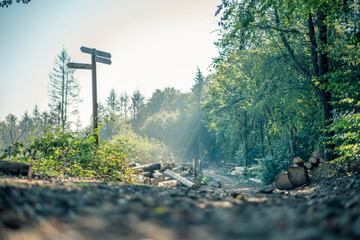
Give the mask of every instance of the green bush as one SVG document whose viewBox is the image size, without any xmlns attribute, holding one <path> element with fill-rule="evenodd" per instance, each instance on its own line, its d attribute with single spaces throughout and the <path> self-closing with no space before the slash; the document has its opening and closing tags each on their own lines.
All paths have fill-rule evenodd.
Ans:
<svg viewBox="0 0 360 240">
<path fill-rule="evenodd" d="M 334 119 L 332 126 L 330 130 L 334 135 L 330 139 L 329 143 L 334 144 L 335 148 L 333 149 L 334 153 L 338 156 L 334 161 L 339 168 L 351 173 L 360 173 L 360 114 L 358 113 L 350 112 L 348 113 L 341 114 Z"/>
<path fill-rule="evenodd" d="M 82 138 L 77 137 L 74 133 L 68 133 L 59 129 L 54 133 L 45 128 L 43 136 L 39 137 L 30 137 L 25 144 L 15 144 L 16 146 L 6 149 L 1 158 L 7 160 L 17 161 L 31 163 L 35 174 L 44 174 L 52 176 L 73 177 L 81 177 L 97 179 L 101 179 L 107 181 L 117 181 L 132 182 L 131 176 L 132 170 L 128 166 L 126 162 L 127 157 L 123 150 L 119 146 L 102 142 L 96 148 L 95 141 L 95 136 L 89 135 Z M 12 154 L 8 154 L 11 149 Z"/>
<path fill-rule="evenodd" d="M 166 145 L 155 139 L 150 139 L 146 137 L 142 137 L 134 133 L 131 129 L 127 129 L 126 131 L 122 131 L 111 140 L 109 144 L 115 145 L 123 149 L 127 153 L 129 161 L 133 161 L 142 164 L 157 162 L 168 162 L 173 161 L 174 158 L 172 153 Z"/>
<path fill-rule="evenodd" d="M 286 171 L 286 169 L 288 165 L 288 161 L 285 159 L 281 157 L 266 157 L 258 160 L 257 170 L 258 174 L 258 178 L 265 184 L 271 184 L 275 179 L 278 174 L 284 171 Z"/>
</svg>

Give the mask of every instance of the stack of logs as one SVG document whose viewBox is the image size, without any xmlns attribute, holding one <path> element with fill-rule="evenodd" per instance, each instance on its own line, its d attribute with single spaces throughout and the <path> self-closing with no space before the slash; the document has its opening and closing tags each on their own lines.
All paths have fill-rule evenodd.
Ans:
<svg viewBox="0 0 360 240">
<path fill-rule="evenodd" d="M 325 165 L 329 165 L 322 157 L 318 157 L 312 156 L 308 162 L 304 162 L 301 158 L 297 157 L 293 159 L 293 166 L 288 168 L 286 172 L 279 174 L 273 184 L 277 189 L 284 190 L 290 190 L 297 187 L 308 184 L 310 181 L 314 171 L 321 168 Z"/>
<path fill-rule="evenodd" d="M 154 163 L 145 165 L 133 167 L 133 168 L 138 175 L 133 175 L 136 181 L 141 184 L 145 184 L 154 185 L 160 187 L 177 187 L 180 183 L 191 189 L 196 190 L 201 187 L 201 181 L 196 178 L 193 178 L 193 173 L 190 168 L 186 167 L 182 165 L 176 166 L 172 163 L 167 163 L 163 165 L 159 163 Z M 194 179 L 191 181 L 188 179 Z"/>
<path fill-rule="evenodd" d="M 294 187 L 298 187 L 308 183 L 310 182 L 310 178 L 308 173 L 308 169 L 303 165 L 305 165 L 304 161 L 300 158 L 297 157 L 293 159 L 293 165 L 292 167 L 288 167 L 287 172 L 281 173 L 276 177 L 276 179 L 273 184 L 277 189 L 284 190 L 290 190 L 294 188 Z"/>
</svg>

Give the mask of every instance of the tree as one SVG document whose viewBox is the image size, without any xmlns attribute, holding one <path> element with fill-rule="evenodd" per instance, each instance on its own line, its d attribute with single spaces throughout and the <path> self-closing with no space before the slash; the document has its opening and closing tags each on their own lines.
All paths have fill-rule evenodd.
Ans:
<svg viewBox="0 0 360 240">
<path fill-rule="evenodd" d="M 194 79 L 195 82 L 192 87 L 191 90 L 195 95 L 196 96 L 200 97 L 202 92 L 202 90 L 205 84 L 205 78 L 199 68 L 197 66 L 197 71 L 196 75 Z"/>
<path fill-rule="evenodd" d="M 27 111 L 26 111 L 22 117 L 19 123 L 19 127 L 22 137 L 22 142 L 26 141 L 30 136 L 30 134 L 33 128 L 33 120 L 30 115 L 29 115 Z"/>
<path fill-rule="evenodd" d="M 111 89 L 111 90 L 106 102 L 106 106 L 109 112 L 114 113 L 112 114 L 117 114 L 120 110 L 120 103 L 117 95 L 114 89 Z"/>
<path fill-rule="evenodd" d="M 334 112 L 331 102 L 333 98 L 331 89 L 327 88 L 330 76 L 338 71 L 351 68 L 351 64 L 358 58 L 337 47 L 343 44 L 347 35 L 357 38 L 358 21 L 357 17 L 359 10 L 359 3 L 355 1 L 339 1 L 335 0 L 323 1 L 292 0 L 260 1 L 245 0 L 239 1 L 223 0 L 218 9 L 217 14 L 223 11 L 223 15 L 220 22 L 222 29 L 222 38 L 217 44 L 222 50 L 222 56 L 226 56 L 226 52 L 235 49 L 255 49 L 269 43 L 280 50 L 289 59 L 283 65 L 289 65 L 311 84 L 315 90 L 322 107 L 323 119 L 323 124 L 326 128 L 330 126 Z M 324 148 L 333 148 L 330 144 Z M 343 59 L 350 59 L 347 63 Z M 329 160 L 333 156 L 328 156 Z"/>
<path fill-rule="evenodd" d="M 70 122 L 69 119 L 69 114 L 77 114 L 77 104 L 81 102 L 79 98 L 79 94 L 80 88 L 79 84 L 74 77 L 75 70 L 68 68 L 67 65 L 71 60 L 70 56 L 64 47 L 60 52 L 55 60 L 53 69 L 49 74 L 50 81 L 48 89 L 48 93 L 50 97 L 50 107 L 52 115 L 57 119 L 57 124 L 63 128 L 67 127 Z"/>
<path fill-rule="evenodd" d="M 11 4 L 12 6 L 13 0 L 4 0 L 0 2 L 0 6 L 3 8 L 6 7 L 6 8 L 10 6 Z M 16 0 L 17 3 L 22 3 L 27 4 L 32 1 L 30 0 Z"/>
<path fill-rule="evenodd" d="M 121 93 L 120 98 L 120 111 L 123 115 L 125 119 L 126 119 L 128 115 L 129 101 L 129 95 L 125 92 L 123 93 Z"/>
<path fill-rule="evenodd" d="M 133 95 L 131 97 L 131 107 L 132 115 L 133 119 L 136 119 L 138 114 L 140 111 L 141 107 L 143 107 L 145 98 L 138 89 L 133 92 Z"/>
</svg>

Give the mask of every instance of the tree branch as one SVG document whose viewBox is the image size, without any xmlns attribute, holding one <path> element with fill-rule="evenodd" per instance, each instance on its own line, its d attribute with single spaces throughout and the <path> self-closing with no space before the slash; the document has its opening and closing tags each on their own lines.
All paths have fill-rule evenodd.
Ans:
<svg viewBox="0 0 360 240">
<path fill-rule="evenodd" d="M 297 59 L 295 55 L 286 38 L 286 37 L 283 32 L 279 32 L 280 37 L 283 44 L 288 52 L 291 59 L 294 63 L 297 70 L 302 74 L 308 78 L 310 78 L 312 77 L 310 73 L 303 67 Z M 278 11 L 275 9 L 274 8 L 275 20 L 276 23 L 279 27 L 280 23 L 279 17 L 278 15 Z"/>
</svg>

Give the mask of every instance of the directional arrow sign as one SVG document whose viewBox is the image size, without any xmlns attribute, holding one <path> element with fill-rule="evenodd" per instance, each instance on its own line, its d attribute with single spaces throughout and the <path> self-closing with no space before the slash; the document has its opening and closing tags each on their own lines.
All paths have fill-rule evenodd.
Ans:
<svg viewBox="0 0 360 240">
<path fill-rule="evenodd" d="M 110 65 L 112 63 L 110 59 L 106 58 L 104 58 L 96 56 L 95 59 L 95 61 L 100 63 L 109 64 Z"/>
<path fill-rule="evenodd" d="M 79 49 L 84 53 L 92 54 L 94 55 L 106 58 L 111 58 L 111 54 L 107 52 L 99 51 L 95 49 L 84 47 L 83 46 Z"/>
<path fill-rule="evenodd" d="M 79 69 L 92 69 L 92 65 L 91 64 L 79 63 L 73 63 L 71 62 L 66 65 L 70 68 Z"/>
</svg>

